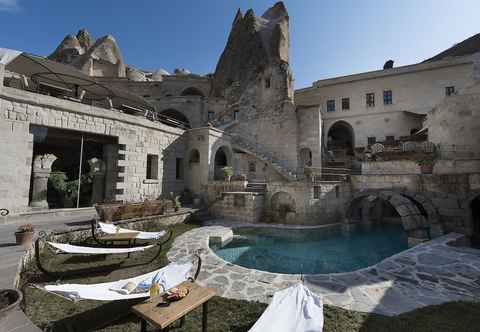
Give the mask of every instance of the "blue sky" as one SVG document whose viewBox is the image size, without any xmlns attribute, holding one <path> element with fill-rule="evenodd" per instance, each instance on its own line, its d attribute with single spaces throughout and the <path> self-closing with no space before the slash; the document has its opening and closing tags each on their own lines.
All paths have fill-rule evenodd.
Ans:
<svg viewBox="0 0 480 332">
<path fill-rule="evenodd" d="M 128 64 L 145 69 L 165 68 L 170 71 L 177 67 L 183 67 L 200 74 L 212 72 L 223 49 L 237 8 L 241 8 L 243 12 L 252 7 L 259 16 L 276 1 L 260 0 L 95 0 L 70 1 L 59 0 L 0 0 L 0 20 L 3 30 L 0 36 L 0 47 L 18 49 L 41 55 L 49 55 L 67 33 L 75 33 L 84 26 L 95 38 L 111 33 L 116 39 Z M 361 0 L 285 0 L 290 15 L 291 61 L 296 88 L 308 86 L 318 79 L 380 69 L 388 58 L 395 60 L 395 65 L 405 65 L 421 61 L 480 31 L 480 1 L 476 0 Z"/>
</svg>

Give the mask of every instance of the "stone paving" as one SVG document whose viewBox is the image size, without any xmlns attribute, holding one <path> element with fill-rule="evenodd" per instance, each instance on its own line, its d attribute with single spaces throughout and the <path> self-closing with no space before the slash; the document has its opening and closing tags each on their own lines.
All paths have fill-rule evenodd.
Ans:
<svg viewBox="0 0 480 332">
<path fill-rule="evenodd" d="M 313 292 L 322 295 L 325 303 L 346 309 L 365 312 L 373 312 L 389 316 L 396 315 L 424 306 L 459 300 L 476 301 L 480 300 L 480 250 L 451 246 L 447 244 L 464 236 L 453 232 L 390 257 L 377 264 L 364 269 L 346 273 L 315 275 L 304 275 L 304 282 Z M 231 240 L 233 233 L 231 227 L 217 226 L 208 226 L 192 230 L 177 237 L 167 255 L 170 260 L 179 262 L 194 260 L 193 255 L 198 252 L 202 255 L 203 264 L 198 280 L 201 284 L 215 288 L 220 296 L 238 299 L 259 301 L 268 303 L 274 292 L 301 281 L 301 275 L 291 275 L 272 273 L 241 267 L 225 261 L 216 255 L 209 247 L 209 241 L 215 241 L 224 244 Z"/>
</svg>

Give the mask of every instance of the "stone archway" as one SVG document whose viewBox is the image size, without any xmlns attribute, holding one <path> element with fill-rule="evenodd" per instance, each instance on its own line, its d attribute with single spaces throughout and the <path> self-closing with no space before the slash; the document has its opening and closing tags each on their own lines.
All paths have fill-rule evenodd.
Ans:
<svg viewBox="0 0 480 332">
<path fill-rule="evenodd" d="M 409 239 L 409 243 L 413 244 L 427 239 L 431 237 L 430 230 L 433 226 L 438 226 L 438 219 L 434 216 L 434 212 L 430 211 L 431 219 L 428 210 L 434 209 L 427 204 L 415 199 L 415 195 L 408 195 L 404 193 L 398 193 L 390 191 L 365 191 L 356 193 L 352 199 L 346 204 L 346 218 L 351 221 L 365 220 L 371 218 L 370 213 L 373 207 L 378 208 L 378 202 L 376 206 L 374 201 L 381 200 L 391 205 L 398 215 L 404 228 L 408 235 Z"/>
<path fill-rule="evenodd" d="M 178 122 L 178 125 L 187 129 L 191 128 L 190 122 L 186 116 L 181 112 L 175 109 L 168 109 L 161 111 L 159 114 L 159 120 L 167 124 L 174 125 L 175 125 L 175 122 Z"/>
<path fill-rule="evenodd" d="M 339 155 L 353 155 L 355 140 L 353 127 L 347 122 L 342 120 L 334 123 L 329 129 L 327 135 L 327 149 L 334 152 L 336 156 Z"/>
<path fill-rule="evenodd" d="M 470 203 L 470 212 L 471 216 L 472 232 L 472 246 L 478 248 L 480 248 L 480 195 L 477 195 Z"/>
<path fill-rule="evenodd" d="M 199 89 L 195 87 L 188 87 L 182 91 L 181 96 L 198 96 L 203 97 L 205 96 L 203 92 Z"/>
<path fill-rule="evenodd" d="M 470 240 L 472 247 L 480 248 L 480 190 L 474 190 L 469 196 L 462 204 L 461 207 L 465 212 L 465 224 L 466 228 L 465 230 L 466 234 L 470 236 Z"/>
<path fill-rule="evenodd" d="M 226 146 L 222 146 L 217 149 L 215 153 L 213 163 L 214 161 L 214 172 L 213 174 L 214 180 L 225 180 L 225 178 L 223 170 L 224 167 L 231 167 L 232 165 L 231 157 L 231 153 L 230 149 Z"/>
<path fill-rule="evenodd" d="M 296 204 L 294 199 L 289 193 L 283 192 L 277 192 L 271 197 L 270 204 L 270 214 L 272 218 L 272 223 L 286 223 L 288 224 L 295 223 L 296 211 Z"/>
</svg>

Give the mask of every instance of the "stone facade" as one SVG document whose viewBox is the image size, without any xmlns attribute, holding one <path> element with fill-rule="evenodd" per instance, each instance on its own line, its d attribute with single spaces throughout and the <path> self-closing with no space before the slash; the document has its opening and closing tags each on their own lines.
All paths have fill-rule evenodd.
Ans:
<svg viewBox="0 0 480 332">
<path fill-rule="evenodd" d="M 266 221 L 276 223 L 298 224 L 309 225 L 318 225 L 335 223 L 344 220 L 344 205 L 349 200 L 351 192 L 349 184 L 340 182 L 336 183 L 320 183 L 298 182 L 272 182 L 267 184 L 266 203 Z M 289 207 L 281 207 L 285 205 Z"/>
<path fill-rule="evenodd" d="M 181 137 L 184 131 L 130 115 L 120 113 L 47 96 L 32 93 L 12 88 L 3 87 L 0 98 L 1 100 L 0 113 L 3 129 L 0 133 L 2 144 L 2 152 L 7 162 L 2 163 L 0 170 L 2 176 L 1 189 L 5 194 L 0 199 L 0 205 L 9 209 L 13 212 L 21 212 L 26 210 L 29 204 L 29 191 L 33 157 L 33 138 L 28 127 L 33 124 L 50 128 L 57 128 L 106 135 L 114 138 L 118 141 L 117 152 L 119 160 L 114 161 L 114 197 L 109 198 L 133 201 L 156 197 L 171 192 L 181 192 L 184 187 L 183 179 L 176 179 L 175 159 L 184 157 L 184 144 Z M 153 154 L 163 157 L 162 162 L 158 164 L 158 180 L 146 180 L 147 154 Z"/>
<path fill-rule="evenodd" d="M 376 141 L 384 141 L 388 135 L 397 138 L 410 135 L 412 129 L 421 129 L 423 118 L 415 114 L 425 115 L 445 99 L 446 87 L 453 86 L 457 94 L 462 94 L 465 89 L 473 84 L 473 56 L 463 56 L 426 63 L 412 65 L 322 80 L 313 83 L 311 87 L 300 89 L 295 92 L 295 102 L 298 107 L 315 106 L 321 114 L 325 124 L 324 139 L 328 137 L 330 128 L 338 121 L 346 122 L 352 127 L 355 147 L 367 146 L 367 137 L 376 137 Z M 366 106 L 366 93 L 375 93 L 374 106 Z M 384 104 L 383 92 L 387 90 L 392 91 L 392 103 Z M 327 100 L 335 100 L 335 110 L 327 112 Z M 342 109 L 342 98 L 349 98 L 349 107 L 346 111 Z"/>
</svg>

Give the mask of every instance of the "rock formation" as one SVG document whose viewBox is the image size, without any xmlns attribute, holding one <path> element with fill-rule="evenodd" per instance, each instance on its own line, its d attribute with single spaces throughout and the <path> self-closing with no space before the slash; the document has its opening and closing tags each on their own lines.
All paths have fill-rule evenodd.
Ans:
<svg viewBox="0 0 480 332">
<path fill-rule="evenodd" d="M 224 90 L 236 82 L 240 85 L 240 91 L 244 90 L 248 83 L 254 80 L 266 70 L 270 66 L 282 66 L 285 72 L 285 79 L 290 75 L 288 67 L 289 55 L 289 16 L 283 3 L 279 2 L 265 12 L 261 17 L 257 17 L 251 9 L 247 11 L 245 15 L 239 10 L 234 19 L 226 47 L 222 54 L 215 70 L 213 86 L 213 93 L 216 97 L 224 95 Z"/>
<path fill-rule="evenodd" d="M 235 126 L 229 127 L 229 131 L 250 141 L 251 145 L 259 147 L 259 152 L 268 151 L 287 169 L 294 170 L 297 164 L 296 127 L 296 116 L 293 101 L 293 90 L 292 77 L 289 65 L 289 18 L 287 10 L 282 2 L 278 2 L 258 18 L 250 8 L 244 16 L 240 10 L 236 14 L 226 46 L 218 62 L 213 78 L 211 94 L 215 97 L 225 97 L 227 108 L 218 116 L 216 125 L 226 123 L 235 119 L 239 120 Z"/>
<path fill-rule="evenodd" d="M 102 37 L 95 41 L 93 40 L 87 30 L 81 29 L 76 36 L 71 35 L 67 35 L 57 48 L 48 58 L 51 60 L 73 65 L 73 66 L 91 76 L 112 77 L 125 77 L 126 73 L 126 68 L 119 48 L 114 38 L 109 35 Z"/>
</svg>

